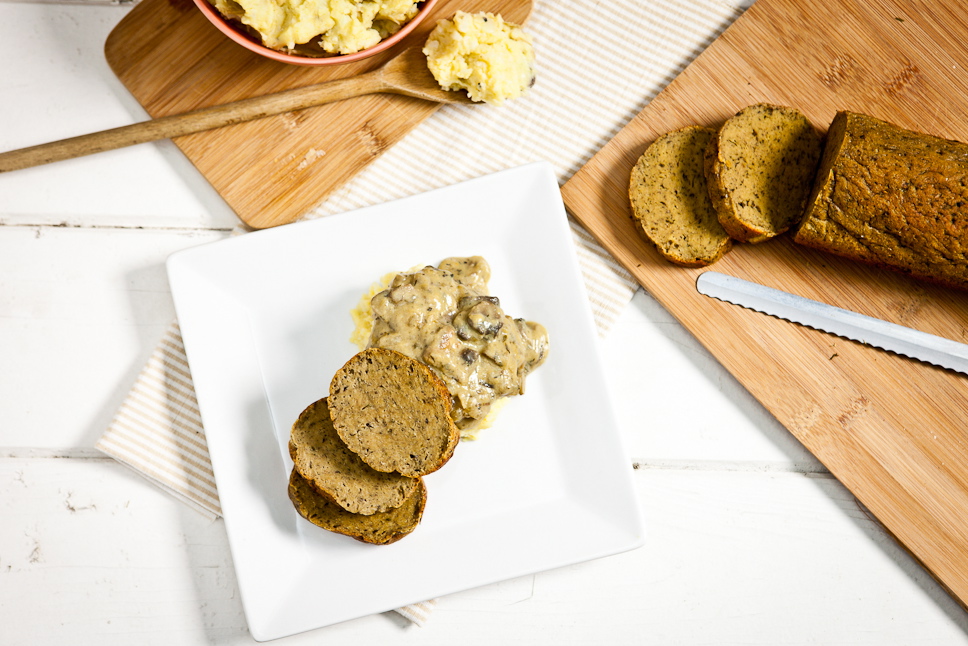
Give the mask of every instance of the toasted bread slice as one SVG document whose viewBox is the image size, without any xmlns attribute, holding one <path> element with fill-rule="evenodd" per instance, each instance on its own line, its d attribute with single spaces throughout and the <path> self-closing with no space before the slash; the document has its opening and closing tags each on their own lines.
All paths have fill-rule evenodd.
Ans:
<svg viewBox="0 0 968 646">
<path fill-rule="evenodd" d="M 294 468 L 291 473 L 288 491 L 289 497 L 297 511 L 303 518 L 324 529 L 349 536 L 363 542 L 382 545 L 395 542 L 412 532 L 420 522 L 426 502 L 426 488 L 421 479 L 411 495 L 401 506 L 391 510 L 367 515 L 351 513 L 319 494 Z"/>
<path fill-rule="evenodd" d="M 365 462 L 378 471 L 395 472 L 412 477 L 428 474 L 442 467 L 451 457 L 459 439 L 459 432 L 451 417 L 451 397 L 445 385 L 428 366 L 399 352 L 382 348 L 369 348 L 353 356 L 333 377 L 328 400 L 333 425 L 343 442 Z"/>
<path fill-rule="evenodd" d="M 400 506 L 413 492 L 418 484 L 416 479 L 395 473 L 385 473 L 374 470 L 349 449 L 337 434 L 331 420 L 326 398 L 312 404 L 303 411 L 292 427 L 289 448 L 295 469 L 321 494 L 350 512 L 365 515 L 389 510 Z"/>
<path fill-rule="evenodd" d="M 710 198 L 704 171 L 704 151 L 716 132 L 712 129 L 696 126 L 689 126 L 662 135 L 647 148 L 635 165 L 630 175 L 629 194 L 633 217 L 640 232 L 653 243 L 664 258 L 676 264 L 693 267 L 708 265 L 718 260 L 731 248 L 732 242 L 720 223 Z"/>
<path fill-rule="evenodd" d="M 794 108 L 765 104 L 755 104 L 742 110 L 725 122 L 710 143 L 705 155 L 705 168 L 711 199 L 723 227 L 732 238 L 741 242 L 755 243 L 764 241 L 786 232 L 802 218 L 822 151 L 822 138 L 800 111 Z"/>
</svg>

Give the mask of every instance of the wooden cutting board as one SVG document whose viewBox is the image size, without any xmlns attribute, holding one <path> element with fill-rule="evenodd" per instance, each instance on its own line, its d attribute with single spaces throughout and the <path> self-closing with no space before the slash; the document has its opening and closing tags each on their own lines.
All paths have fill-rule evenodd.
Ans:
<svg viewBox="0 0 968 646">
<path fill-rule="evenodd" d="M 173 140 L 246 224 L 259 229 L 287 223 L 305 214 L 439 108 L 438 104 L 382 93 L 177 138 Z M 347 65 L 310 68 L 266 60 L 229 40 L 212 26 L 190 0 L 142 0 L 110 33 L 104 49 L 110 68 L 153 118 L 358 74 L 375 68 L 409 45 L 421 45 L 439 18 L 451 17 L 457 10 L 498 12 L 511 22 L 523 23 L 531 12 L 532 0 L 440 0 L 431 14 L 404 41 L 387 52 Z"/>
<path fill-rule="evenodd" d="M 797 106 L 824 132 L 838 109 L 867 113 L 905 127 L 968 142 L 968 1 L 933 2 L 893 0 L 758 0 L 562 188 L 568 210 L 782 423 L 822 461 L 963 606 L 968 605 L 968 377 L 792 324 L 699 295 L 694 284 L 702 270 L 668 265 L 633 229 L 626 192 L 630 170 L 647 145 L 662 133 L 689 124 L 715 126 L 749 103 L 768 102 Z M 758 245 L 739 245 L 713 269 L 964 342 L 968 339 L 968 293 L 919 284 L 904 277 L 801 248 L 785 238 Z"/>
</svg>

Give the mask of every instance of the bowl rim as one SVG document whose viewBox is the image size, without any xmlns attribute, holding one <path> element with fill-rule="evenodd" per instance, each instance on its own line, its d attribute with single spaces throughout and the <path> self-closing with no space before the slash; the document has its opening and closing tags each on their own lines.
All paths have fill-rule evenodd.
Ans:
<svg viewBox="0 0 968 646">
<path fill-rule="evenodd" d="M 192 0 L 204 16 L 221 32 L 236 43 L 255 53 L 272 60 L 291 64 L 309 66 L 322 66 L 354 62 L 377 54 L 393 47 L 409 35 L 427 16 L 439 0 L 424 0 L 417 14 L 397 32 L 373 46 L 355 53 L 325 57 L 310 57 L 284 53 L 267 47 L 253 40 L 233 27 L 208 0 Z"/>
</svg>

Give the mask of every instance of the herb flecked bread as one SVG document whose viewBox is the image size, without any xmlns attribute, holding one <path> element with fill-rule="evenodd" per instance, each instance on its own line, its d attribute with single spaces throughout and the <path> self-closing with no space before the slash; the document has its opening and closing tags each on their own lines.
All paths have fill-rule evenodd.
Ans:
<svg viewBox="0 0 968 646">
<path fill-rule="evenodd" d="M 365 515 L 385 511 L 399 507 L 414 491 L 418 484 L 417 479 L 394 473 L 385 473 L 374 470 L 349 449 L 338 436 L 332 423 L 325 397 L 307 407 L 292 426 L 289 445 L 290 454 L 297 472 L 320 494 L 350 512 Z"/>
<path fill-rule="evenodd" d="M 715 133 L 713 129 L 697 126 L 689 126 L 662 135 L 647 148 L 635 165 L 630 175 L 629 194 L 633 218 L 640 233 L 654 244 L 661 255 L 671 262 L 684 266 L 695 267 L 708 265 L 720 259 L 732 247 L 732 242 L 719 221 L 710 197 L 704 170 L 704 152 Z"/>
<path fill-rule="evenodd" d="M 349 536 L 363 542 L 380 545 L 396 542 L 413 531 L 420 522 L 426 502 L 426 489 L 422 480 L 418 480 L 417 486 L 411 495 L 401 506 L 391 510 L 367 515 L 351 513 L 319 494 L 294 468 L 290 476 L 288 495 L 298 513 L 308 521 L 324 529 Z"/>
<path fill-rule="evenodd" d="M 705 171 L 711 199 L 721 224 L 730 237 L 737 241 L 753 243 L 765 241 L 789 230 L 802 217 L 822 151 L 822 138 L 800 111 L 794 108 L 767 104 L 756 104 L 747 107 L 725 121 L 711 141 L 705 153 Z"/>
<path fill-rule="evenodd" d="M 798 243 L 871 264 L 900 271 L 921 279 L 963 289 L 968 288 L 968 144 L 911 131 L 866 115 L 843 111 L 838 113 L 831 123 L 823 156 L 805 216 L 793 237 Z"/>
<path fill-rule="evenodd" d="M 378 471 L 395 472 L 412 477 L 428 474 L 440 468 L 451 458 L 459 439 L 459 432 L 451 417 L 451 397 L 445 385 L 428 366 L 399 352 L 382 348 L 370 348 L 356 354 L 339 369 L 332 379 L 328 401 L 334 427 L 345 444 L 365 462 Z"/>
</svg>

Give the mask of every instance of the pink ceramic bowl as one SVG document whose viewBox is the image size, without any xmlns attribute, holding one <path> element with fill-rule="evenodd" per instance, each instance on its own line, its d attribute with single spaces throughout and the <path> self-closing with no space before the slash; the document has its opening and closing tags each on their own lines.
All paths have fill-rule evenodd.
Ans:
<svg viewBox="0 0 968 646">
<path fill-rule="evenodd" d="M 430 13 L 438 0 L 424 0 L 418 13 L 399 31 L 370 48 L 351 54 L 318 57 L 286 53 L 268 48 L 245 33 L 231 22 L 227 20 L 206 0 L 194 0 L 195 4 L 211 23 L 230 39 L 249 50 L 270 59 L 291 64 L 309 66 L 322 66 L 353 62 L 379 53 L 391 48 L 409 35 Z"/>
</svg>

